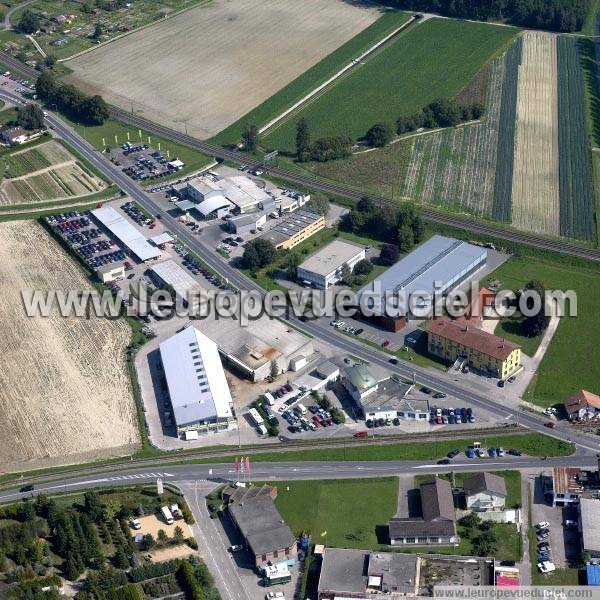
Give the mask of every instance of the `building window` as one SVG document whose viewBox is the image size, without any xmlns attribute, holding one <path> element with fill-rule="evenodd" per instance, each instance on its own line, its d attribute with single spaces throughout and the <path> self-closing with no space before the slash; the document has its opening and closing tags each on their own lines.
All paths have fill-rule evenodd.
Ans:
<svg viewBox="0 0 600 600">
<path fill-rule="evenodd" d="M 276 549 L 273 553 L 273 557 L 276 558 L 278 558 L 279 554 L 279 553 Z"/>
</svg>

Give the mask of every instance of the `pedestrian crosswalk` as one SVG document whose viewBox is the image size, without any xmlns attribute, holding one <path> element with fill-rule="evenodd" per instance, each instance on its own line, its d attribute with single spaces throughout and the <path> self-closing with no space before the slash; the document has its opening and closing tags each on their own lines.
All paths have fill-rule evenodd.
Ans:
<svg viewBox="0 0 600 600">
<path fill-rule="evenodd" d="M 107 478 L 110 481 L 114 481 L 144 479 L 155 479 L 162 478 L 173 477 L 173 475 L 169 473 L 159 472 L 146 472 L 142 473 L 116 476 Z"/>
</svg>

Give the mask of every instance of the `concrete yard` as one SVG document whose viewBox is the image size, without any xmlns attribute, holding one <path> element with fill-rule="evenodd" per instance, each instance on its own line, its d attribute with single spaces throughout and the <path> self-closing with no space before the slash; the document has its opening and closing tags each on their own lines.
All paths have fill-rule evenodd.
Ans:
<svg viewBox="0 0 600 600">
<path fill-rule="evenodd" d="M 61 317 L 56 309 L 47 317 L 28 317 L 22 304 L 21 291 L 47 290 L 87 290 L 90 286 L 80 269 L 37 222 L 16 221 L 1 225 L 0 280 L 4 293 L 0 311 L 0 321 L 3 325 L 0 346 L 3 362 L 0 372 L 0 415 L 3 425 L 3 435 L 0 441 L 0 471 L 9 472 L 67 464 L 127 454 L 140 447 L 135 409 L 126 363 L 125 349 L 132 335 L 126 321 L 95 318 Z"/>
<path fill-rule="evenodd" d="M 91 93 L 101 94 L 106 100 L 128 110 L 132 110 L 154 121 L 203 138 L 211 137 L 241 117 L 376 20 L 380 14 L 377 9 L 339 0 L 237 0 L 233 2 L 216 0 L 207 6 L 199 6 L 158 24 L 134 33 L 66 63 L 74 72 L 70 79 Z"/>
</svg>

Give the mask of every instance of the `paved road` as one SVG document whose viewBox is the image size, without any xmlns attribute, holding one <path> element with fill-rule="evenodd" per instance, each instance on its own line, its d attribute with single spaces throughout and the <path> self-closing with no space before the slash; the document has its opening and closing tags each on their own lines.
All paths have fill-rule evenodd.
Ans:
<svg viewBox="0 0 600 600">
<path fill-rule="evenodd" d="M 153 214 L 160 214 L 163 223 L 184 243 L 193 251 L 200 255 L 207 264 L 227 279 L 240 290 L 254 290 L 264 295 L 264 290 L 231 266 L 201 239 L 190 234 L 188 228 L 165 212 L 144 190 L 54 114 L 50 114 L 47 120 L 58 134 L 70 144 L 93 165 L 111 179 L 128 195 Z M 465 400 L 477 407 L 484 408 L 507 420 L 514 420 L 524 427 L 576 444 L 582 451 L 600 452 L 600 443 L 597 437 L 576 432 L 566 422 L 551 430 L 543 426 L 545 420 L 538 415 L 509 408 L 477 391 L 450 380 L 451 376 L 412 364 L 401 362 L 394 366 L 394 371 L 409 378 L 413 378 L 421 384 Z M 288 320 L 296 327 L 342 351 L 372 363 L 389 368 L 389 356 L 354 339 L 340 334 L 321 322 L 302 322 L 291 314 Z M 14 102 L 16 95 L 0 90 L 0 98 Z"/>
</svg>

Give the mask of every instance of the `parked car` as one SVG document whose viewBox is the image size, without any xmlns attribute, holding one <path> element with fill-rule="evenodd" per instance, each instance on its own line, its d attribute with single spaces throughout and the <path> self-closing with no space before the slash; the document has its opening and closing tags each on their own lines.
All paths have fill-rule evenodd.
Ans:
<svg viewBox="0 0 600 600">
<path fill-rule="evenodd" d="M 236 545 L 233 545 L 229 548 L 230 552 L 234 553 L 243 550 L 243 546 L 239 544 L 234 544 Z"/>
<path fill-rule="evenodd" d="M 550 525 L 548 522 L 544 521 L 543 521 L 541 522 L 540 522 L 535 525 L 536 529 L 546 529 L 550 527 Z"/>
<path fill-rule="evenodd" d="M 520 450 L 514 449 L 509 449 L 508 452 L 509 455 L 518 457 L 522 455 L 522 453 Z"/>
<path fill-rule="evenodd" d="M 368 436 L 368 432 L 366 430 L 362 430 L 354 433 L 353 436 L 359 438 L 364 438 Z"/>
<path fill-rule="evenodd" d="M 29 484 L 20 488 L 19 491 L 21 493 L 25 493 L 30 492 L 34 490 L 34 485 L 30 484 Z"/>
<path fill-rule="evenodd" d="M 437 464 L 442 465 L 446 465 L 450 464 L 450 459 L 448 458 L 444 458 L 437 461 Z"/>
<path fill-rule="evenodd" d="M 447 454 L 447 456 L 450 460 L 451 459 L 459 455 L 460 453 L 461 452 L 457 449 L 455 449 L 451 451 Z"/>
</svg>

